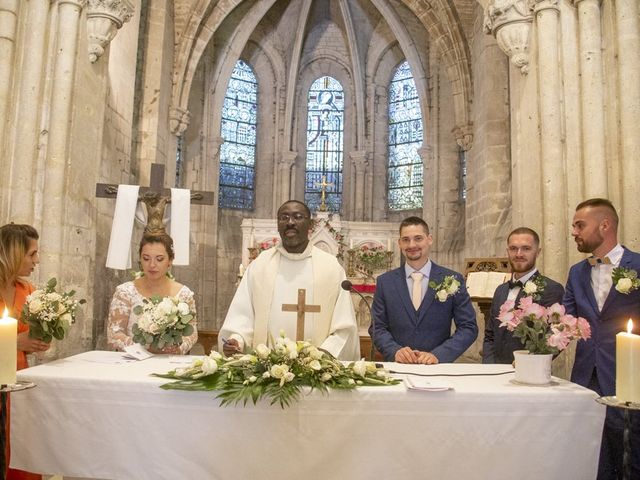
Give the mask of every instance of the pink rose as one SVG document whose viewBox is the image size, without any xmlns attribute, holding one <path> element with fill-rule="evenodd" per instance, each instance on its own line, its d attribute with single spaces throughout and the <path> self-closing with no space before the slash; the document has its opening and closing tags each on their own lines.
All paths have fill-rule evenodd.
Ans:
<svg viewBox="0 0 640 480">
<path fill-rule="evenodd" d="M 563 329 L 561 330 L 554 327 L 552 329 L 552 333 L 547 340 L 547 344 L 552 347 L 554 347 L 561 351 L 566 349 L 572 338 L 571 333 L 568 329 Z"/>
<path fill-rule="evenodd" d="M 587 320 L 581 317 L 578 317 L 577 321 L 577 325 L 580 332 L 581 339 L 586 340 L 591 337 L 591 329 L 590 325 Z"/>
<path fill-rule="evenodd" d="M 564 307 L 562 304 L 558 303 L 554 303 L 554 304 L 549 307 L 548 306 L 547 313 L 551 316 L 556 316 L 556 315 L 560 317 L 564 316 L 566 312 Z"/>
</svg>

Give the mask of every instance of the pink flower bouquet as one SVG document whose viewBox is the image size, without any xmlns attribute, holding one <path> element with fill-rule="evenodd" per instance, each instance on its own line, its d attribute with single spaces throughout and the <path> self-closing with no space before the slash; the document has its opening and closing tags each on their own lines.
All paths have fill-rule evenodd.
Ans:
<svg viewBox="0 0 640 480">
<path fill-rule="evenodd" d="M 533 354 L 556 354 L 565 349 L 572 340 L 585 340 L 591 337 L 591 331 L 589 323 L 583 318 L 566 314 L 564 306 L 558 303 L 546 308 L 534 302 L 531 297 L 524 297 L 520 301 L 516 309 L 514 301 L 507 301 L 502 305 L 498 318 L 501 327 L 505 327 L 521 340 L 526 350 Z"/>
</svg>

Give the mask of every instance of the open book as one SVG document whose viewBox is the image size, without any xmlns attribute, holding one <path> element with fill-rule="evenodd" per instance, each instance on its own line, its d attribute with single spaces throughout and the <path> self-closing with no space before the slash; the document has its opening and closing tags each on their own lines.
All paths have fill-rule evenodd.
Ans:
<svg viewBox="0 0 640 480">
<path fill-rule="evenodd" d="M 470 272 L 467 277 L 466 282 L 467 289 L 470 296 L 473 297 L 492 298 L 496 288 L 510 278 L 511 273 L 501 272 L 490 272 L 482 271 L 480 272 Z"/>
</svg>

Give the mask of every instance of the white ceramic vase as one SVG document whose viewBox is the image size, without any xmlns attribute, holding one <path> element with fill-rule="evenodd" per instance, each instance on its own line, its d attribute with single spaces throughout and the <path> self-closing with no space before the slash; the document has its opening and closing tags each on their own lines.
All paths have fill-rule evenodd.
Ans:
<svg viewBox="0 0 640 480">
<path fill-rule="evenodd" d="M 515 364 L 515 381 L 528 384 L 537 385 L 542 385 L 550 383 L 551 379 L 551 370 L 552 354 L 532 354 L 526 350 L 518 350 L 514 352 Z"/>
</svg>

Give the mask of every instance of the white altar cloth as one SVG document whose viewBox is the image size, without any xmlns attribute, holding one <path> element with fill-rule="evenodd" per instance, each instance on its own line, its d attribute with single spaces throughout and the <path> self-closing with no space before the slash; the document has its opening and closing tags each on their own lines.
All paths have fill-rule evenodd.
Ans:
<svg viewBox="0 0 640 480">
<path fill-rule="evenodd" d="M 165 479 L 275 480 L 298 479 L 360 479 L 385 478 L 529 480 L 577 479 L 586 480 L 595 478 L 605 408 L 594 401 L 596 393 L 557 378 L 554 386 L 532 387 L 512 384 L 513 374 L 494 376 L 437 377 L 437 381 L 448 381 L 455 389 L 441 392 L 408 392 L 404 384 L 388 387 L 365 387 L 352 392 L 313 393 L 285 410 L 264 402 L 254 406 L 220 407 L 214 392 L 165 391 L 157 387 L 166 380 L 149 376 L 153 372 L 165 372 L 176 367 L 176 357 L 158 356 L 140 362 L 121 364 L 100 363 L 117 359 L 121 354 L 113 352 L 88 352 L 17 372 L 19 380 L 36 382 L 37 388 L 13 394 L 11 399 L 12 467 L 67 476 L 128 480 Z M 485 373 L 513 370 L 509 365 L 453 364 L 417 367 L 387 363 L 390 368 L 429 373 Z"/>
</svg>

